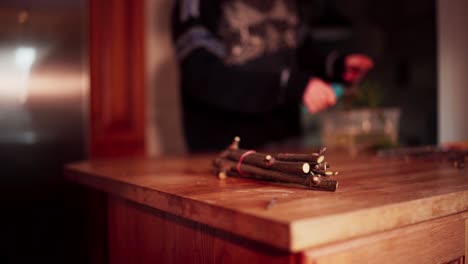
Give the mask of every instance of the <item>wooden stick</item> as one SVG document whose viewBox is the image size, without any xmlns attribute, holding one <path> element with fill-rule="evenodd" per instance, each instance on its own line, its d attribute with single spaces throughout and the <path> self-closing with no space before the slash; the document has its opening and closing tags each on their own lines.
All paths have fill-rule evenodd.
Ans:
<svg viewBox="0 0 468 264">
<path fill-rule="evenodd" d="M 307 162 L 313 164 L 313 165 L 322 163 L 324 161 L 325 157 L 321 155 L 315 153 L 311 154 L 305 154 L 285 153 L 279 153 L 274 156 L 275 159 L 283 161 Z"/>
<path fill-rule="evenodd" d="M 234 137 L 233 141 L 229 147 L 227 148 L 230 149 L 238 149 L 239 147 L 240 137 L 236 136 L 237 137 Z"/>
<path fill-rule="evenodd" d="M 315 163 L 314 168 L 317 169 L 322 170 L 326 170 L 330 168 L 330 166 L 328 162 L 322 162 L 324 163 L 316 164 Z"/>
<path fill-rule="evenodd" d="M 244 176 L 240 175 L 235 169 L 233 169 L 227 172 L 228 176 L 242 177 L 247 178 L 251 178 L 265 181 L 274 181 L 286 183 L 291 183 L 298 184 L 309 187 L 309 188 L 314 189 L 320 189 L 335 192 L 338 186 L 338 182 L 334 180 L 328 180 L 319 175 L 312 175 L 311 173 L 309 180 L 306 184 L 296 183 L 297 182 L 284 181 L 275 179 L 271 179 L 271 177 L 266 177 L 252 174 Z M 289 175 L 293 177 L 295 176 L 293 175 Z"/>
<path fill-rule="evenodd" d="M 223 169 L 225 168 L 220 168 L 217 174 L 218 178 L 222 180 L 226 179 L 227 177 L 227 170 Z"/>
<path fill-rule="evenodd" d="M 303 162 L 295 162 L 279 161 L 274 159 L 271 155 L 259 153 L 254 152 L 244 156 L 242 159 L 242 163 L 244 163 L 252 165 L 266 169 L 289 173 L 299 175 L 306 175 L 311 171 L 311 167 L 309 163 Z M 238 149 L 229 149 L 224 152 L 222 156 L 235 161 L 239 161 L 241 158 L 248 150 Z"/>
<path fill-rule="evenodd" d="M 240 164 L 240 171 L 245 175 L 238 175 L 241 173 L 237 169 L 238 163 L 234 161 L 222 158 L 218 158 L 214 161 L 217 166 L 221 166 L 226 165 L 230 167 L 229 174 L 230 175 L 259 179 L 264 180 L 277 181 L 297 184 L 313 188 L 316 188 L 331 191 L 335 191 L 338 185 L 338 181 L 321 179 L 317 180 L 318 175 L 313 175 L 309 174 L 307 177 L 292 175 L 287 173 L 265 169 L 246 164 L 244 163 Z"/>
<path fill-rule="evenodd" d="M 323 154 L 326 150 L 328 148 L 324 147 L 321 147 L 318 152 L 319 155 L 323 155 Z"/>
<path fill-rule="evenodd" d="M 316 174 L 324 176 L 331 176 L 338 175 L 338 172 L 328 171 L 323 170 L 311 169 L 311 173 L 312 171 L 315 175 Z"/>
<path fill-rule="evenodd" d="M 452 163 L 455 167 L 460 169 L 464 168 L 467 161 L 468 155 L 468 150 L 458 149 L 436 146 L 421 146 L 423 147 L 418 147 L 398 148 L 396 149 L 379 151 L 377 154 L 380 157 L 398 157 L 407 159 L 411 158 L 420 159 L 425 161 L 438 162 L 448 162 Z"/>
</svg>

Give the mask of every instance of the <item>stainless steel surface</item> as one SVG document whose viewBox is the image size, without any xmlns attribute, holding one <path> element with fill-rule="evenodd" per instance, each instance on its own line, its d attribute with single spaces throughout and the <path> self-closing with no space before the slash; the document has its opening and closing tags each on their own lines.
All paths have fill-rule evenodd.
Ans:
<svg viewBox="0 0 468 264">
<path fill-rule="evenodd" d="M 22 5 L 17 3 L 4 6 L 2 1 L 0 5 L 0 145 L 16 145 L 38 147 L 45 143 L 50 144 L 66 144 L 74 150 L 79 149 L 83 152 L 84 141 L 85 105 L 87 86 L 87 72 L 85 67 L 86 35 L 86 12 L 84 0 L 73 1 L 69 6 L 64 5 L 62 1 L 27 1 Z"/>
<path fill-rule="evenodd" d="M 1 240 L 7 243 L 0 255 L 0 263 L 84 263 L 83 252 L 84 214 L 79 205 L 75 190 L 67 185 L 63 178 L 63 167 L 65 163 L 86 158 L 86 139 L 88 75 L 87 64 L 87 0 L 1 0 L 0 5 L 0 175 L 1 181 L 0 200 L 4 202 L 2 208 L 2 226 L 6 227 Z"/>
</svg>

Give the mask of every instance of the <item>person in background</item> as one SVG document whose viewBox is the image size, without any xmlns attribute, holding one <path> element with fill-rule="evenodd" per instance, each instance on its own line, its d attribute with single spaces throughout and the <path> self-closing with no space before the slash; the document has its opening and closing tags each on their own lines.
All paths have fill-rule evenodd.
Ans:
<svg viewBox="0 0 468 264">
<path fill-rule="evenodd" d="M 316 113 L 336 104 L 337 96 L 330 83 L 339 83 L 349 87 L 360 80 L 374 64 L 369 57 L 359 54 L 340 54 L 334 51 L 323 58 L 319 56 L 310 56 L 312 48 L 308 47 L 307 58 L 298 53 L 301 43 L 298 33 L 303 25 L 298 11 L 301 1 L 283 0 L 264 1 L 260 0 L 181 0 L 176 2 L 173 17 L 173 34 L 177 57 L 180 63 L 182 96 L 185 136 L 189 150 L 193 152 L 224 149 L 231 141 L 234 136 L 241 136 L 245 148 L 254 148 L 300 135 L 299 113 L 301 102 L 310 113 Z M 305 69 L 298 66 L 300 60 L 307 60 L 312 67 Z"/>
</svg>

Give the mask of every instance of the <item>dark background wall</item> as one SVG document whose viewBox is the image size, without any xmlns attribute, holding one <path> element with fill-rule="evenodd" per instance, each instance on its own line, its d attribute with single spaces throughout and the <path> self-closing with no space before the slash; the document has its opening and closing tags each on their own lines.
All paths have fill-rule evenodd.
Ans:
<svg viewBox="0 0 468 264">
<path fill-rule="evenodd" d="M 400 141 L 403 145 L 436 144 L 437 140 L 437 72 L 436 13 L 436 1 L 417 0 L 413 1 L 396 0 L 391 1 L 350 0 L 337 0 L 336 5 L 338 10 L 353 23 L 353 34 L 351 45 L 359 51 L 369 54 L 374 58 L 376 66 L 367 78 L 377 83 L 382 89 L 384 106 L 397 106 L 401 108 Z"/>
</svg>

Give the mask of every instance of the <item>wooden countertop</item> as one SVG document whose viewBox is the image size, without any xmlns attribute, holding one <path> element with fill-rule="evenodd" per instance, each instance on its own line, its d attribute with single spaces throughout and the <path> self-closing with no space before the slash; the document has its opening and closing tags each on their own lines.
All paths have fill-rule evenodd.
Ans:
<svg viewBox="0 0 468 264">
<path fill-rule="evenodd" d="M 295 252 L 311 247 L 396 228 L 468 210 L 468 169 L 458 170 L 447 164 L 436 164 L 419 161 L 406 162 L 394 159 L 387 160 L 373 157 L 333 157 L 329 154 L 327 158 L 333 169 L 341 172 L 336 177 L 340 184 L 336 192 L 315 191 L 299 187 L 239 178 L 229 178 L 223 181 L 217 179 L 211 166 L 211 161 L 214 156 L 197 156 L 181 158 L 138 159 L 130 160 L 88 161 L 67 165 L 66 174 L 68 179 L 139 203 L 221 229 L 246 238 L 262 242 L 284 250 Z M 277 201 L 271 206 L 267 206 L 273 198 Z"/>
</svg>

